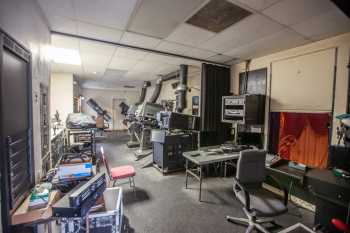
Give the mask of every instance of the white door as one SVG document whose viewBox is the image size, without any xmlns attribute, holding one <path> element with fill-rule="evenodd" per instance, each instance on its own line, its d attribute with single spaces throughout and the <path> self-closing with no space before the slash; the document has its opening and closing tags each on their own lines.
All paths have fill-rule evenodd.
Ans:
<svg viewBox="0 0 350 233">
<path fill-rule="evenodd" d="M 113 130 L 119 130 L 126 129 L 122 122 L 124 118 L 124 117 L 121 113 L 121 109 L 119 106 L 122 102 L 126 103 L 126 99 L 124 98 L 113 98 L 112 102 L 113 120 Z"/>
</svg>

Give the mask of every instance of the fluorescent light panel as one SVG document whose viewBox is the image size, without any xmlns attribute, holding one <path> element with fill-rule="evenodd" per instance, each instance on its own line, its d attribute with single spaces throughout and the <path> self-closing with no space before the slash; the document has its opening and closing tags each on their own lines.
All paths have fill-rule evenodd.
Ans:
<svg viewBox="0 0 350 233">
<path fill-rule="evenodd" d="M 61 48 L 55 47 L 50 47 L 49 51 L 49 55 L 52 61 L 56 63 L 64 64 L 77 65 L 81 65 L 81 58 L 78 50 Z"/>
</svg>

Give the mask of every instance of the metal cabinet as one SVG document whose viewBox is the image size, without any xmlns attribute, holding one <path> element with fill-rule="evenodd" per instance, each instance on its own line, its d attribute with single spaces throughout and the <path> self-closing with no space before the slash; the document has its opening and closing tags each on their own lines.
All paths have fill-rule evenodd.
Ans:
<svg viewBox="0 0 350 233">
<path fill-rule="evenodd" d="M 181 153 L 188 151 L 196 149 L 197 141 L 197 134 L 191 133 L 170 133 L 165 130 L 152 130 L 153 153 L 153 163 L 154 167 L 158 168 L 162 173 L 166 173 L 177 170 L 184 169 L 185 160 Z"/>
</svg>

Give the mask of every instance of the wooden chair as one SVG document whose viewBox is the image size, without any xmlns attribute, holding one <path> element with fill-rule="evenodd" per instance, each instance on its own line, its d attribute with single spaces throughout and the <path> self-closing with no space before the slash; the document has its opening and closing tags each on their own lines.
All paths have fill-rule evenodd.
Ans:
<svg viewBox="0 0 350 233">
<path fill-rule="evenodd" d="M 108 162 L 104 153 L 104 150 L 102 146 L 101 147 L 100 152 L 101 150 L 101 155 L 102 159 L 107 171 L 107 173 L 110 179 L 110 181 L 113 181 L 113 187 L 114 187 L 117 181 L 117 180 L 124 179 L 128 178 L 129 180 L 130 187 L 132 187 L 134 192 L 135 192 L 135 184 L 134 177 L 136 174 L 134 167 L 129 165 L 121 166 L 110 168 Z"/>
</svg>

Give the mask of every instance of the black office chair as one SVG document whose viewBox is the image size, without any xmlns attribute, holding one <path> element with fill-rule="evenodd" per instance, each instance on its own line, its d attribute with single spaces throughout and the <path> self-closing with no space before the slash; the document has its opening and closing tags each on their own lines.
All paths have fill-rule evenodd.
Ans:
<svg viewBox="0 0 350 233">
<path fill-rule="evenodd" d="M 287 205 L 288 199 L 288 195 L 287 191 L 278 181 L 271 177 L 271 181 L 275 183 L 283 192 L 284 197 L 282 197 L 267 190 L 262 187 L 263 182 L 266 180 L 266 173 L 265 164 L 266 152 L 257 150 L 245 150 L 240 153 L 240 157 L 237 164 L 237 170 L 236 177 L 233 178 L 233 190 L 237 199 L 242 203 L 244 212 L 247 216 L 247 218 L 241 218 L 226 216 L 227 220 L 232 223 L 247 225 L 246 233 L 252 232 L 255 229 L 261 232 L 266 233 L 270 232 L 264 228 L 262 224 L 267 223 L 274 223 L 274 217 L 284 214 L 288 211 Z"/>
</svg>

